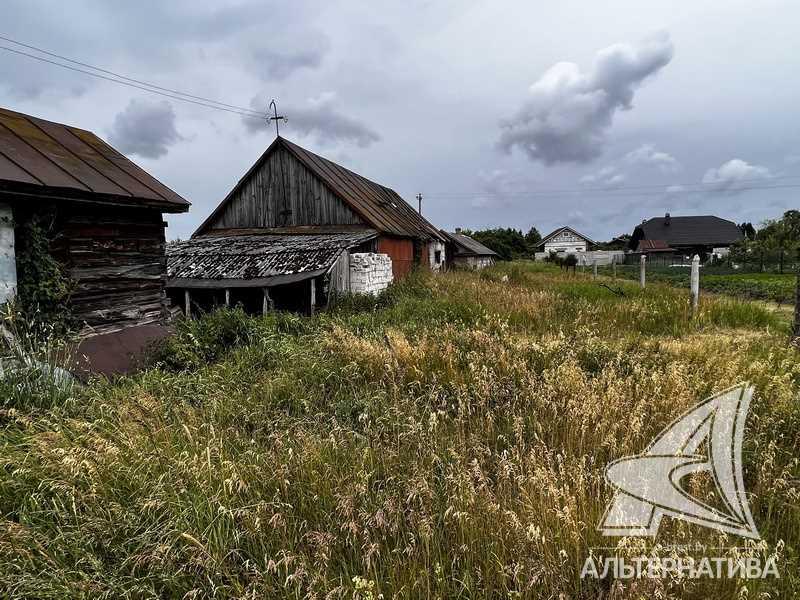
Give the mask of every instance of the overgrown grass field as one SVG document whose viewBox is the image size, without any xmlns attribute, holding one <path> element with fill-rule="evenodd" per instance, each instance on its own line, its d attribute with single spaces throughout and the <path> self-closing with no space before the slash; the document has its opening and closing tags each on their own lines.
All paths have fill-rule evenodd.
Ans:
<svg viewBox="0 0 800 600">
<path fill-rule="evenodd" d="M 20 598 L 599 598 L 791 598 L 800 586 L 800 421 L 798 352 L 787 344 L 788 324 L 757 305 L 716 297 L 703 297 L 699 314 L 692 318 L 685 292 L 670 287 L 619 282 L 623 297 L 588 280 L 532 265 L 511 264 L 485 272 L 413 277 L 375 299 L 351 298 L 313 319 L 281 314 L 256 319 L 231 309 L 180 326 L 178 335 L 152 355 L 154 365 L 138 375 L 113 382 L 97 381 L 48 407 L 17 397 L 0 412 L 0 596 Z M 641 452 L 665 425 L 704 397 L 744 380 L 757 387 L 745 433 L 745 485 L 763 542 L 755 543 L 666 518 L 655 543 L 740 547 L 726 552 L 776 558 L 781 579 L 701 579 L 583 580 L 578 576 L 591 547 L 614 545 L 646 551 L 644 540 L 602 538 L 596 529 L 613 491 L 603 477 L 607 462 Z M 703 481 L 691 482 L 702 495 Z"/>
</svg>

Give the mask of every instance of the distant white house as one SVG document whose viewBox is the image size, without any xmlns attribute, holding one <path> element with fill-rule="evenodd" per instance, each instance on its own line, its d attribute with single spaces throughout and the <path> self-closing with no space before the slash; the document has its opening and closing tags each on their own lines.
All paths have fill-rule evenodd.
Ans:
<svg viewBox="0 0 800 600">
<path fill-rule="evenodd" d="M 590 245 L 595 245 L 595 242 L 586 236 L 567 226 L 563 226 L 555 230 L 543 238 L 539 244 L 539 250 L 546 255 L 551 252 L 555 252 L 559 254 L 575 254 L 588 252 Z"/>
</svg>

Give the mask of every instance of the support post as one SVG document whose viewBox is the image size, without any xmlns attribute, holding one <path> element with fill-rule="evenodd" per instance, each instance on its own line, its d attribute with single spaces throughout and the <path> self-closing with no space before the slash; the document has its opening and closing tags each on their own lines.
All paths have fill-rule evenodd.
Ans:
<svg viewBox="0 0 800 600">
<path fill-rule="evenodd" d="M 262 314 L 266 315 L 270 311 L 272 307 L 272 301 L 269 292 L 269 288 L 265 287 L 263 290 L 263 297 Z"/>
<path fill-rule="evenodd" d="M 597 261 L 596 258 L 593 262 L 593 279 L 596 279 L 598 274 L 598 268 Z"/>
<path fill-rule="evenodd" d="M 310 314 L 313 316 L 315 312 L 316 304 L 316 281 L 313 277 L 310 281 Z"/>
<path fill-rule="evenodd" d="M 645 288 L 646 280 L 646 255 L 641 253 L 640 260 L 640 269 L 639 280 L 640 286 L 643 290 Z"/>
<path fill-rule="evenodd" d="M 184 290 L 185 318 L 191 318 L 191 302 L 190 291 L 187 289 Z"/>
<path fill-rule="evenodd" d="M 617 269 L 616 256 L 612 258 L 612 275 L 613 279 L 616 279 L 617 275 Z"/>
<path fill-rule="evenodd" d="M 230 307 L 230 290 L 231 289 L 227 288 L 225 290 L 225 305 L 226 307 Z"/>
<path fill-rule="evenodd" d="M 699 298 L 699 269 L 700 259 L 699 255 L 695 254 L 692 260 L 691 266 L 690 283 L 692 314 L 696 314 L 698 308 Z"/>
</svg>

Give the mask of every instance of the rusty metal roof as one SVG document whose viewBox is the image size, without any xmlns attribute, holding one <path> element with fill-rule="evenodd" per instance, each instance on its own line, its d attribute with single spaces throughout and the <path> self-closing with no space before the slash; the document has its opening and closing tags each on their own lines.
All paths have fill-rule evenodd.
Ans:
<svg viewBox="0 0 800 600">
<path fill-rule="evenodd" d="M 262 281 L 277 278 L 292 276 L 294 280 L 315 276 L 327 270 L 345 249 L 354 247 L 376 237 L 378 232 L 368 229 L 361 229 L 357 231 L 320 234 L 276 234 L 272 233 L 235 235 L 203 236 L 184 241 L 168 244 L 166 252 L 168 285 L 172 287 L 186 287 L 189 280 L 223 280 Z"/>
<path fill-rule="evenodd" d="M 0 190 L 32 195 L 158 207 L 165 212 L 186 212 L 190 203 L 168 188 L 91 132 L 0 108 Z"/>
<path fill-rule="evenodd" d="M 204 233 L 207 226 L 250 176 L 256 172 L 271 153 L 281 146 L 285 148 L 313 173 L 369 225 L 380 232 L 398 236 L 445 241 L 439 230 L 426 220 L 393 190 L 372 181 L 281 137 L 277 137 L 255 164 L 247 172 L 223 201 L 198 229 L 194 235 Z"/>
</svg>

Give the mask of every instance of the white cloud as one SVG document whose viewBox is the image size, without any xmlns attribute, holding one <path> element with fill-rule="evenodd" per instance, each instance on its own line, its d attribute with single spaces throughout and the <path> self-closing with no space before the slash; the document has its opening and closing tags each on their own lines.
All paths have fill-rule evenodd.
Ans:
<svg viewBox="0 0 800 600">
<path fill-rule="evenodd" d="M 604 149 L 607 135 L 617 110 L 631 110 L 635 91 L 643 82 L 670 62 L 673 54 L 673 46 L 668 35 L 663 32 L 636 45 L 616 44 L 598 52 L 591 70 L 583 73 L 575 63 L 561 62 L 552 67 L 530 87 L 528 97 L 516 115 L 502 122 L 499 147 L 509 153 L 515 145 L 525 151 L 531 160 L 540 161 L 548 165 L 561 162 L 585 163 L 601 155 Z"/>
<path fill-rule="evenodd" d="M 731 159 L 718 168 L 709 169 L 705 174 L 702 181 L 708 189 L 725 191 L 735 193 L 753 185 L 757 185 L 762 181 L 774 177 L 767 167 L 752 165 L 740 159 Z"/>
<path fill-rule="evenodd" d="M 680 163 L 671 155 L 665 152 L 656 150 L 654 144 L 643 144 L 643 145 L 625 155 L 624 161 L 631 165 L 651 166 L 656 168 L 665 173 L 675 172 L 681 169 Z"/>
<path fill-rule="evenodd" d="M 796 154 L 792 154 L 794 155 L 788 155 L 784 158 L 784 162 L 789 165 L 800 164 L 800 155 Z"/>
<path fill-rule="evenodd" d="M 280 112 L 287 115 L 288 123 L 284 126 L 284 131 L 288 131 L 304 136 L 313 136 L 321 143 L 329 143 L 343 141 L 355 142 L 359 147 L 366 147 L 381 139 L 379 134 L 362 122 L 338 112 L 335 107 L 337 95 L 333 92 L 324 92 L 317 97 L 308 99 L 303 105 L 282 107 Z M 254 132 L 272 129 L 273 125 L 261 120 L 243 117 L 243 121 L 250 132 Z M 269 100 L 265 101 L 257 97 L 251 102 L 251 106 L 255 109 L 268 105 Z"/>
<path fill-rule="evenodd" d="M 595 185 L 607 189 L 616 189 L 622 187 L 626 180 L 626 176 L 618 172 L 616 167 L 610 165 L 600 169 L 597 172 L 585 175 L 578 180 L 585 185 Z"/>
<path fill-rule="evenodd" d="M 670 185 L 665 188 L 665 194 L 678 194 L 686 191 L 685 186 L 677 184 L 678 185 Z"/>
<path fill-rule="evenodd" d="M 172 105 L 167 101 L 154 102 L 132 99 L 124 110 L 116 115 L 109 137 L 110 144 L 124 153 L 153 159 L 166 155 L 170 146 L 183 139 L 176 129 L 175 124 L 176 117 Z"/>
</svg>

